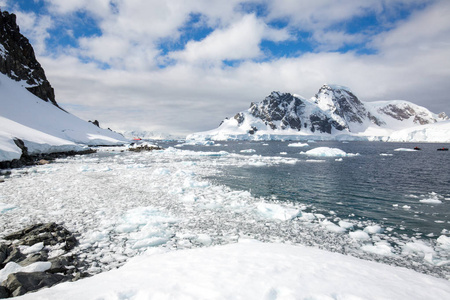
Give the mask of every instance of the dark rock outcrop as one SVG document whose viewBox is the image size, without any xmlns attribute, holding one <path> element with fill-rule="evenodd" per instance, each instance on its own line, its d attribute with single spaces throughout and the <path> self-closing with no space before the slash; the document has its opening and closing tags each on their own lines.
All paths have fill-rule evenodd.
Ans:
<svg viewBox="0 0 450 300">
<path fill-rule="evenodd" d="M 55 99 L 55 94 L 53 89 L 46 77 L 44 70 L 36 58 L 34 50 L 28 39 L 21 34 L 19 27 L 16 22 L 16 16 L 5 11 L 0 11 L 0 72 L 17 81 L 25 81 L 28 86 L 26 88 L 32 93 L 46 102 L 50 102 L 56 106 L 59 107 Z"/>
<path fill-rule="evenodd" d="M 77 244 L 75 235 L 62 226 L 55 223 L 48 223 L 44 224 L 36 224 L 25 228 L 19 231 L 7 235 L 3 237 L 6 243 L 0 243 L 0 269 L 2 269 L 9 263 L 16 263 L 23 267 L 38 262 L 50 262 L 50 266 L 45 272 L 18 272 L 10 274 L 0 285 L 0 298 L 5 298 L 19 296 L 29 292 L 35 291 L 44 287 L 50 287 L 56 284 L 67 281 L 74 281 L 88 275 L 81 270 L 87 269 L 87 264 L 78 257 L 70 252 Z M 32 246 L 38 243 L 43 243 L 36 250 L 42 247 L 39 251 L 27 254 L 20 252 L 20 245 Z M 61 255 L 55 257 L 49 258 L 49 250 L 44 246 L 52 246 L 64 251 Z"/>
</svg>

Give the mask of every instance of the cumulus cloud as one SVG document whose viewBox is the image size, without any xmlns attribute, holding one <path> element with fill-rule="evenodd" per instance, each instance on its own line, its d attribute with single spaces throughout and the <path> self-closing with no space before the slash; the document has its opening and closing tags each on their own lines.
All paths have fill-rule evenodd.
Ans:
<svg viewBox="0 0 450 300">
<path fill-rule="evenodd" d="M 188 42 L 184 50 L 175 52 L 170 54 L 171 58 L 185 62 L 194 63 L 201 61 L 205 61 L 220 62 L 224 60 L 237 60 L 257 58 L 262 55 L 259 45 L 263 39 L 275 41 L 282 41 L 289 38 L 289 34 L 284 30 L 277 30 L 269 27 L 262 21 L 257 19 L 254 14 L 244 16 L 235 23 L 226 28 L 216 30 L 201 41 L 192 41 Z"/>
<path fill-rule="evenodd" d="M 273 90 L 291 92 L 307 97 L 313 96 L 323 83 L 334 83 L 349 86 L 362 101 L 405 99 L 430 108 L 434 112 L 449 110 L 446 88 L 450 78 L 450 39 L 448 15 L 450 10 L 448 1 L 428 0 L 357 1 L 343 0 L 296 1 L 284 0 L 224 1 L 220 0 L 172 1 L 140 0 L 46 0 L 50 15 L 26 13 L 16 10 L 19 24 L 37 48 L 44 49 L 49 38 L 49 30 L 55 27 L 55 21 L 72 23 L 80 12 L 94 19 L 99 32 L 77 37 L 77 45 L 71 45 L 56 53 L 38 51 L 39 59 L 55 89 L 57 101 L 65 108 L 84 119 L 99 119 L 103 125 L 115 129 L 143 129 L 185 134 L 217 127 L 221 120 L 247 108 L 252 101 L 260 101 Z M 297 50 L 295 55 L 270 55 L 270 48 L 263 48 L 262 43 L 281 44 L 294 40 L 297 31 L 308 32 L 307 42 L 312 42 L 313 51 Z M 381 30 L 373 32 L 348 32 L 340 25 L 371 13 L 380 20 Z M 387 17 L 396 14 L 399 7 L 418 7 L 406 18 Z M 361 45 L 374 51 L 363 55 L 354 50 L 336 51 L 350 45 Z M 203 36 L 196 38 L 186 33 L 190 26 L 206 29 Z M 164 43 L 173 43 L 179 47 L 164 48 Z M 263 7 L 260 11 L 251 10 L 252 5 Z M 239 64 L 228 64 L 223 61 L 239 61 Z"/>
</svg>

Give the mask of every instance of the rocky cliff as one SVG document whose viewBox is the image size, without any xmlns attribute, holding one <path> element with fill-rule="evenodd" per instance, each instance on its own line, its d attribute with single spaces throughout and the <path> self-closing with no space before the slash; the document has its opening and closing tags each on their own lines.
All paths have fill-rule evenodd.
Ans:
<svg viewBox="0 0 450 300">
<path fill-rule="evenodd" d="M 44 70 L 36 59 L 34 51 L 28 39 L 21 34 L 19 27 L 16 22 L 16 16 L 5 11 L 0 11 L 0 72 L 17 81 L 23 81 L 26 89 L 44 101 L 50 102 L 56 106 L 59 107 L 55 99 L 55 94 L 53 89 L 46 77 Z"/>
</svg>

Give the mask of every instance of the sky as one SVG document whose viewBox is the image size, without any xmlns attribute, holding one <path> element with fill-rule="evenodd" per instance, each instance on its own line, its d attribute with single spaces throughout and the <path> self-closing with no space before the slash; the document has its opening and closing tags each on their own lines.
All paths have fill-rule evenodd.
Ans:
<svg viewBox="0 0 450 300">
<path fill-rule="evenodd" d="M 450 114 L 450 100 L 448 89 L 450 76 L 450 0 L 248 0 L 163 0 L 0 0 L 0 8 L 16 14 L 21 32 L 30 40 L 51 84 L 55 90 L 57 102 L 65 109 L 85 120 L 97 119 L 102 127 L 109 127 L 115 130 L 144 130 L 182 135 L 216 128 L 222 120 L 248 108 L 251 102 L 260 102 L 273 91 L 290 92 L 310 99 L 324 83 L 348 86 L 361 101 L 402 99 L 424 106 L 437 114 L 443 111 Z"/>
</svg>

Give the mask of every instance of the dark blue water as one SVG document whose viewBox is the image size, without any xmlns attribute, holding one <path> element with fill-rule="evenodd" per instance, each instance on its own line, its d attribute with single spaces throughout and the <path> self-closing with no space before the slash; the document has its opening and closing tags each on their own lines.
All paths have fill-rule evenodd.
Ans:
<svg viewBox="0 0 450 300">
<path fill-rule="evenodd" d="M 240 166 L 234 165 L 222 166 L 219 174 L 209 179 L 237 190 L 249 190 L 254 196 L 299 203 L 308 205 L 310 211 L 330 216 L 334 215 L 342 219 L 370 221 L 409 235 L 431 235 L 438 236 L 450 228 L 450 151 L 435 151 L 441 147 L 450 145 L 438 144 L 417 144 L 370 142 L 323 142 L 309 143 L 309 147 L 301 148 L 288 147 L 289 142 L 223 142 L 223 145 L 214 147 L 192 146 L 184 146 L 183 149 L 202 151 L 224 151 L 245 155 L 280 156 L 300 159 L 296 164 L 281 164 L 274 166 Z M 327 147 L 338 148 L 348 153 L 360 153 L 358 157 L 344 157 L 342 161 L 337 161 L 333 158 L 307 157 L 298 153 L 318 147 Z M 419 146 L 423 150 L 411 152 L 393 151 L 398 148 L 413 148 Z M 441 200 L 440 204 L 423 203 L 419 201 L 431 198 Z M 253 149 L 257 152 L 246 154 L 239 152 L 245 149 Z M 309 162 L 308 159 L 319 159 L 325 162 Z M 393 156 L 381 156 L 382 152 Z M 279 154 L 286 151 L 286 155 Z"/>
</svg>

